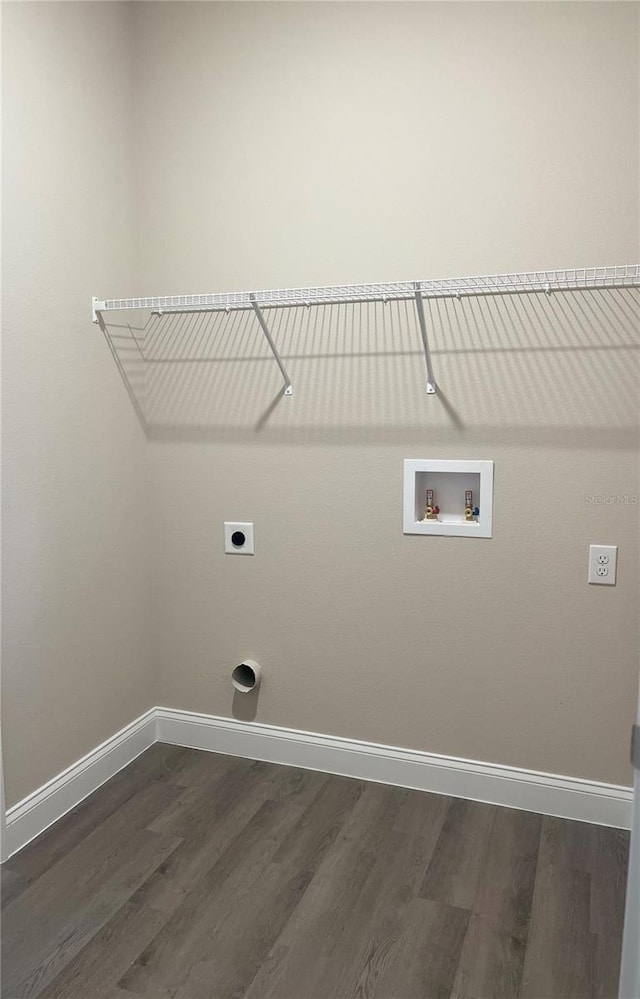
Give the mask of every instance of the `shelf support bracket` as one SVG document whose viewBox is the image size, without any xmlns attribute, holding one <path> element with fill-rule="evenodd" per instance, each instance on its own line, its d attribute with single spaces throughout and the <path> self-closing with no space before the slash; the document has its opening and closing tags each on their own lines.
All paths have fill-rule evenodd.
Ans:
<svg viewBox="0 0 640 999">
<path fill-rule="evenodd" d="M 277 363 L 284 380 L 285 385 L 284 392 L 284 396 L 291 396 L 293 392 L 291 381 L 274 342 L 259 305 L 256 299 L 256 295 L 251 292 L 250 297 L 251 305 L 267 341 Z"/>
<path fill-rule="evenodd" d="M 435 378 L 433 373 L 427 328 L 420 282 L 414 282 L 415 294 L 415 301 L 425 357 L 427 375 L 426 394 L 436 394 L 437 388 Z"/>
</svg>

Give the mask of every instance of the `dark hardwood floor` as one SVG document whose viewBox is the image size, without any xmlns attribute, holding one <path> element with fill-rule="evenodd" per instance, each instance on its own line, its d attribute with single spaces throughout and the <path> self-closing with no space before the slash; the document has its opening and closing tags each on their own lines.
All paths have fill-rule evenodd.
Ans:
<svg viewBox="0 0 640 999">
<path fill-rule="evenodd" d="M 466 801 L 157 744 L 3 867 L 2 999 L 343 999 L 616 999 L 628 845 L 626 832 Z"/>
</svg>

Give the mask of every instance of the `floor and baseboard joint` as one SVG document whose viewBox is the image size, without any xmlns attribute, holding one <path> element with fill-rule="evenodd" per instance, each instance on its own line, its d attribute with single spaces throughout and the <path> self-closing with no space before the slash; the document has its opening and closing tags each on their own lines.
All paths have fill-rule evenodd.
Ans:
<svg viewBox="0 0 640 999">
<path fill-rule="evenodd" d="M 499 765 L 281 727 L 155 706 L 50 781 L 7 810 L 2 859 L 10 857 L 73 808 L 153 744 L 158 742 L 340 775 L 614 827 L 630 829 L 633 788 Z"/>
</svg>

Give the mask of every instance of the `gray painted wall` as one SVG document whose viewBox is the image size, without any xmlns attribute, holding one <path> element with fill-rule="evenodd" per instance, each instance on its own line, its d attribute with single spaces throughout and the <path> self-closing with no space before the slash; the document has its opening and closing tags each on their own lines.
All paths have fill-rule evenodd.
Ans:
<svg viewBox="0 0 640 999">
<path fill-rule="evenodd" d="M 146 443 L 106 345 L 87 320 L 88 298 L 438 276 L 638 260 L 638 8 L 635 4 L 173 3 L 7 4 L 4 15 L 4 527 L 3 742 L 9 806 L 154 703 L 628 784 L 627 744 L 637 693 L 638 507 L 587 498 L 638 494 L 636 355 L 629 346 L 638 328 L 638 298 L 605 294 L 440 304 L 429 311 L 440 397 L 429 399 L 412 311 L 396 306 L 286 313 L 273 322 L 294 381 L 294 397 L 279 400 L 279 376 L 250 317 L 158 329 L 147 346 L 157 362 L 136 388 L 149 413 L 151 442 Z M 402 458 L 423 456 L 495 459 L 494 539 L 487 541 L 402 536 Z M 611 589 L 586 586 L 588 543 L 619 544 L 619 584 Z M 266 672 L 257 703 L 234 699 L 228 673 L 247 654 L 262 662 Z M 254 520 L 257 555 L 234 559 L 221 552 L 224 519 Z"/>
<path fill-rule="evenodd" d="M 146 469 L 147 445 L 104 340 L 90 324 L 89 303 L 93 294 L 133 293 L 137 284 L 134 179 L 130 123 L 132 43 L 129 5 L 118 3 L 35 3 L 3 5 L 3 612 L 2 715 L 7 806 L 15 802 L 72 763 L 156 702 L 150 652 Z"/>
<path fill-rule="evenodd" d="M 638 369 L 629 343 L 637 341 L 638 297 L 583 295 L 433 306 L 434 363 L 443 396 L 426 398 L 419 337 L 411 310 L 389 306 L 285 314 L 274 319 L 274 332 L 294 381 L 294 396 L 276 401 L 281 379 L 251 316 L 188 327 L 167 319 L 153 346 L 156 358 L 227 358 L 210 362 L 153 364 L 147 388 L 154 438 L 150 451 L 154 530 L 155 627 L 162 702 L 173 707 L 257 717 L 260 721 L 579 776 L 629 784 L 628 737 L 637 690 L 638 506 L 589 504 L 587 496 L 637 494 Z M 637 6 L 626 4 L 162 4 L 138 6 L 137 123 L 143 295 L 439 276 L 631 260 L 638 258 Z M 402 458 L 428 456 L 495 459 L 494 538 L 490 541 L 402 536 Z M 589 542 L 620 545 L 619 584 L 614 590 L 585 584 Z M 247 655 L 263 663 L 266 672 L 257 705 L 234 699 L 229 669 Z M 255 521 L 256 557 L 235 559 L 222 553 L 222 522 Z"/>
</svg>

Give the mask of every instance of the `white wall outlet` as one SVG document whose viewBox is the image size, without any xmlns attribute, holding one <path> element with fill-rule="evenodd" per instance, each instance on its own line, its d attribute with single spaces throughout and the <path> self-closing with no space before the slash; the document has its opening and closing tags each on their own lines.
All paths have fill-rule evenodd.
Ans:
<svg viewBox="0 0 640 999">
<path fill-rule="evenodd" d="M 590 545 L 589 552 L 589 561 L 588 582 L 592 584 L 605 585 L 616 585 L 617 557 L 617 546 L 606 546 Z"/>
<path fill-rule="evenodd" d="M 254 555 L 254 527 L 253 523 L 240 522 L 224 522 L 224 531 L 225 553 L 247 555 Z"/>
</svg>

